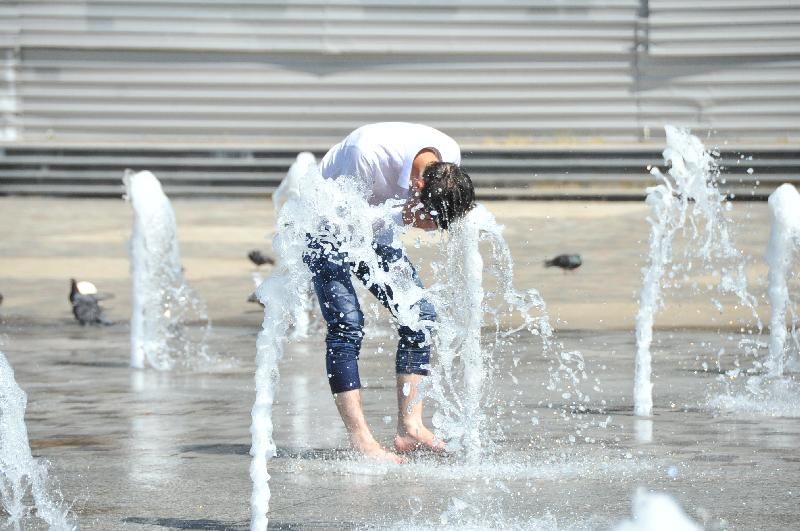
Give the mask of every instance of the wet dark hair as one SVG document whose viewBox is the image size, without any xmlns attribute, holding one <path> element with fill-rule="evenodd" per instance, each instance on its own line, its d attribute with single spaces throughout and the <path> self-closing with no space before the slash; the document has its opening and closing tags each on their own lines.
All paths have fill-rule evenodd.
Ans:
<svg viewBox="0 0 800 531">
<path fill-rule="evenodd" d="M 443 162 L 434 162 L 426 165 L 422 176 L 425 184 L 420 193 L 420 200 L 424 207 L 431 215 L 441 229 L 448 229 L 450 223 L 464 216 L 474 205 L 475 196 L 472 182 L 468 174 L 458 164 Z"/>
</svg>

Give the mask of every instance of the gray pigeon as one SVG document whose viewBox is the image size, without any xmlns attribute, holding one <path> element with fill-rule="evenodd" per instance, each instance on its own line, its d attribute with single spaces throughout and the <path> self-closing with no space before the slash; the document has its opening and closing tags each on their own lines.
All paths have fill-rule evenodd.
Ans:
<svg viewBox="0 0 800 531">
<path fill-rule="evenodd" d="M 251 250 L 248 254 L 248 258 L 257 266 L 266 265 L 274 265 L 275 261 L 271 256 L 266 255 L 259 250 L 255 250 Z"/>
<path fill-rule="evenodd" d="M 112 321 L 108 320 L 99 304 L 99 300 L 110 297 L 98 295 L 96 289 L 92 283 L 84 281 L 78 282 L 74 279 L 71 279 L 71 287 L 69 298 L 75 318 L 79 321 L 82 326 L 89 325 L 112 325 Z"/>
<path fill-rule="evenodd" d="M 544 262 L 545 267 L 558 267 L 564 270 L 574 270 L 582 265 L 582 257 L 578 254 L 562 254 Z"/>
</svg>

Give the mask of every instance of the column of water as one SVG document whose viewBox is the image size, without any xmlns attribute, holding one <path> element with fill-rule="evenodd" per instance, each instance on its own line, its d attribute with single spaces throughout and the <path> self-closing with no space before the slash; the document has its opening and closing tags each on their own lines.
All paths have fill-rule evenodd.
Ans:
<svg viewBox="0 0 800 531">
<path fill-rule="evenodd" d="M 770 195 L 768 200 L 771 222 L 770 236 L 766 256 L 769 267 L 768 281 L 769 281 L 768 293 L 771 310 L 769 352 L 766 367 L 770 377 L 783 376 L 785 363 L 785 345 L 787 337 L 786 322 L 787 307 L 791 304 L 789 295 L 788 280 L 793 259 L 800 249 L 800 194 L 791 184 L 783 184 Z"/>
<path fill-rule="evenodd" d="M 482 287 L 483 263 L 479 247 L 480 226 L 481 216 L 473 213 L 452 228 L 451 243 L 448 248 L 449 280 L 456 285 L 450 292 L 455 300 L 447 301 L 457 315 L 452 322 L 441 321 L 439 333 L 444 337 L 458 339 L 458 350 L 462 360 L 464 384 L 463 393 L 463 443 L 465 455 L 468 462 L 478 462 L 481 455 L 485 416 L 482 409 L 488 360 L 481 341 L 481 326 L 483 322 L 483 312 L 482 305 L 484 294 Z"/>
<path fill-rule="evenodd" d="M 513 260 L 502 233 L 502 227 L 485 207 L 478 205 L 463 219 L 452 225 L 443 249 L 445 266 L 440 268 L 436 284 L 428 289 L 428 297 L 437 309 L 438 317 L 435 337 L 436 355 L 429 380 L 425 383 L 424 392 L 436 407 L 432 422 L 439 435 L 448 442 L 448 449 L 462 453 L 467 462 L 478 462 L 492 445 L 488 432 L 485 410 L 491 397 L 487 393 L 492 376 L 493 356 L 502 344 L 511 344 L 514 333 L 522 329 L 542 337 L 545 351 L 550 351 L 552 332 L 543 299 L 535 289 L 519 291 L 513 287 Z M 556 380 L 573 370 L 572 361 L 580 358 L 556 353 L 560 365 L 550 374 Z M 501 321 L 500 314 L 506 310 L 520 313 L 523 323 L 515 328 Z M 483 289 L 484 272 L 493 273 L 497 289 L 488 292 Z M 482 241 L 489 242 L 493 251 L 485 263 L 480 247 Z M 482 328 L 492 324 L 496 334 L 483 338 Z"/>
<path fill-rule="evenodd" d="M 261 284 L 256 293 L 264 306 L 264 318 L 262 328 L 257 340 L 256 367 L 255 379 L 256 385 L 256 395 L 251 414 L 251 435 L 252 439 L 250 473 L 253 488 L 251 494 L 251 530 L 267 530 L 268 520 L 267 516 L 271 495 L 269 484 L 268 462 L 275 454 L 276 448 L 273 437 L 272 409 L 279 384 L 279 363 L 283 356 L 288 330 L 291 324 L 295 309 L 301 307 L 299 282 L 287 268 L 279 272 L 275 272 Z"/>
<path fill-rule="evenodd" d="M 652 210 L 648 220 L 651 225 L 649 262 L 645 270 L 636 325 L 637 347 L 635 361 L 634 390 L 634 414 L 645 417 L 652 413 L 651 346 L 655 313 L 661 303 L 661 293 L 667 268 L 671 266 L 671 273 L 683 271 L 673 260 L 672 245 L 675 235 L 680 232 L 686 234 L 689 240 L 684 256 L 685 261 L 695 257 L 708 268 L 713 260 L 719 262 L 719 292 L 736 295 L 739 304 L 751 309 L 760 330 L 761 324 L 755 311 L 755 300 L 748 292 L 742 255 L 732 244 L 723 205 L 725 198 L 717 188 L 719 170 L 712 156 L 705 149 L 701 141 L 685 130 L 669 126 L 665 126 L 667 146 L 663 154 L 665 162 L 671 166 L 666 176 L 654 168 L 651 173 L 663 182 L 657 186 L 648 188 L 647 201 Z"/>
<path fill-rule="evenodd" d="M 277 220 L 283 207 L 289 200 L 299 201 L 302 190 L 301 186 L 308 176 L 316 171 L 317 163 L 315 156 L 309 152 L 301 152 L 297 156 L 281 183 L 272 195 L 274 213 Z M 301 303 L 294 311 L 293 320 L 294 324 L 292 334 L 292 338 L 297 339 L 308 337 L 311 324 L 311 316 L 314 312 L 314 307 L 316 299 L 312 292 L 311 287 L 307 286 L 305 296 L 301 297 Z"/>
<path fill-rule="evenodd" d="M 208 319 L 204 304 L 191 289 L 183 276 L 174 211 L 157 178 L 147 170 L 136 173 L 128 172 L 123 179 L 126 190 L 126 197 L 133 209 L 133 224 L 130 242 L 130 262 L 132 285 L 131 345 L 130 367 L 143 368 L 147 365 L 159 370 L 169 370 L 179 364 L 189 364 L 209 358 L 205 339 L 208 329 Z M 189 321 L 201 322 L 200 339 L 195 337 L 186 329 Z"/>
<path fill-rule="evenodd" d="M 7 526 L 16 531 L 26 528 L 24 520 L 28 513 L 25 498 L 29 492 L 35 506 L 37 516 L 46 523 L 50 530 L 63 531 L 75 529 L 75 524 L 69 516 L 59 492 L 54 495 L 48 492 L 48 476 L 46 464 L 32 456 L 24 419 L 27 400 L 25 392 L 20 388 L 15 380 L 13 370 L 4 354 L 0 351 L 0 496 L 3 508 L 8 515 Z"/>
<path fill-rule="evenodd" d="M 646 202 L 651 207 L 651 215 L 648 219 L 651 229 L 649 242 L 650 254 L 650 262 L 644 274 L 644 278 L 636 320 L 636 350 L 634 373 L 634 415 L 649 416 L 653 410 L 651 374 L 652 358 L 650 351 L 653 334 L 652 330 L 656 311 L 660 303 L 661 293 L 661 279 L 672 256 L 672 242 L 676 231 L 680 228 L 682 223 L 674 216 L 680 213 L 671 187 L 667 180 L 663 184 L 648 190 Z"/>
</svg>

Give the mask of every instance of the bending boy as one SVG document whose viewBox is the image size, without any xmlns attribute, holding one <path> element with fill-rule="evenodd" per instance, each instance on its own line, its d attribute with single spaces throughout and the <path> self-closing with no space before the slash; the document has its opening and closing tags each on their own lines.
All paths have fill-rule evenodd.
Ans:
<svg viewBox="0 0 800 531">
<path fill-rule="evenodd" d="M 377 205 L 390 200 L 405 200 L 392 214 L 392 220 L 375 220 L 374 226 L 385 228 L 377 232 L 373 246 L 383 269 L 398 261 L 405 261 L 416 284 L 422 286 L 416 271 L 402 248 L 393 247 L 394 233 L 385 226 L 411 226 L 428 230 L 447 229 L 450 223 L 464 215 L 474 204 L 474 189 L 469 176 L 460 167 L 460 148 L 454 140 L 440 131 L 424 125 L 398 122 L 363 125 L 331 148 L 320 162 L 322 177 L 334 179 L 344 175 L 360 179 L 367 188 L 370 204 Z M 400 325 L 396 360 L 398 415 L 397 433 L 394 440 L 395 452 L 383 448 L 375 439 L 364 416 L 360 392 L 361 384 L 357 364 L 363 337 L 364 319 L 351 277 L 356 276 L 385 307 L 394 312 L 393 286 L 371 284 L 365 264 L 352 262 L 335 242 L 311 236 L 304 259 L 311 271 L 322 314 L 327 323 L 326 364 L 330 387 L 353 449 L 368 457 L 397 462 L 404 460 L 398 454 L 421 448 L 441 450 L 444 446 L 422 422 L 423 403 L 416 399 L 418 386 L 430 361 L 430 326 L 425 330 L 415 330 Z M 435 309 L 428 301 L 422 300 L 413 307 L 418 310 L 420 322 L 433 323 L 436 319 Z"/>
</svg>

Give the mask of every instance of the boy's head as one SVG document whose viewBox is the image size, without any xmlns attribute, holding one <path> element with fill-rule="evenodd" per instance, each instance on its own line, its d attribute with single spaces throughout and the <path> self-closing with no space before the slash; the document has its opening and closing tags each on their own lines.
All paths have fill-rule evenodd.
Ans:
<svg viewBox="0 0 800 531">
<path fill-rule="evenodd" d="M 432 162 L 425 167 L 423 174 L 424 186 L 420 192 L 419 198 L 426 211 L 431 215 L 436 222 L 438 227 L 446 230 L 452 222 L 464 216 L 474 205 L 475 196 L 472 182 L 468 174 L 458 164 L 443 162 Z"/>
</svg>

